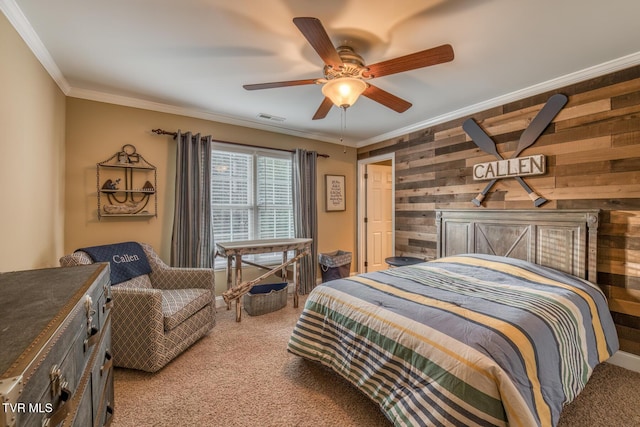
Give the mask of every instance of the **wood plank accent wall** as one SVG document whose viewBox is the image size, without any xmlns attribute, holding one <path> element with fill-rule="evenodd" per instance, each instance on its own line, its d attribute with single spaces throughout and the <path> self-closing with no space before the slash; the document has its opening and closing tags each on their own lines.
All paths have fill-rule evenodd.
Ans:
<svg viewBox="0 0 640 427">
<path fill-rule="evenodd" d="M 547 158 L 547 174 L 524 179 L 539 194 L 549 200 L 541 209 L 597 208 L 602 210 L 600 221 L 598 253 L 598 282 L 607 295 L 620 338 L 622 350 L 640 355 L 640 65 L 630 68 L 427 128 L 401 137 L 360 148 L 358 152 L 358 160 L 395 151 L 396 254 L 432 259 L 436 256 L 435 208 L 475 208 L 470 200 L 486 186 L 486 181 L 474 181 L 470 173 L 474 164 L 495 160 L 480 150 L 469 138 L 461 127 L 464 120 L 472 116 L 495 141 L 499 151 L 506 159 L 514 151 L 521 133 L 553 93 L 563 93 L 569 97 L 568 103 L 534 145 L 524 151 L 522 155 L 544 154 Z M 513 178 L 498 181 L 484 201 L 484 207 L 494 209 L 533 208 L 533 204 L 524 190 Z"/>
</svg>

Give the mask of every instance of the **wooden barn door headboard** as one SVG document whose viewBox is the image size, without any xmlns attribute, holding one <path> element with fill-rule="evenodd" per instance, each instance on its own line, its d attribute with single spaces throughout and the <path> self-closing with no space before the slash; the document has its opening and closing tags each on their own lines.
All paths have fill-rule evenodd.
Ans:
<svg viewBox="0 0 640 427">
<path fill-rule="evenodd" d="M 569 273 L 595 283 L 597 263 L 597 235 L 599 210 L 495 210 L 476 209 L 472 210 L 436 210 L 437 240 L 437 256 L 441 257 L 467 253 L 477 253 L 503 256 L 521 259 Z"/>
</svg>

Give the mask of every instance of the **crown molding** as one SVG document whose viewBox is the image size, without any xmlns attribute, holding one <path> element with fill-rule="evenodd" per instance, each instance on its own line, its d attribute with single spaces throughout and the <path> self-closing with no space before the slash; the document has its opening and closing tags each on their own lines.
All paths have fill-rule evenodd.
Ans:
<svg viewBox="0 0 640 427">
<path fill-rule="evenodd" d="M 577 83 L 640 64 L 640 51 L 632 54 L 550 80 L 478 103 L 402 128 L 358 142 L 357 147 L 363 147 L 375 143 L 406 135 L 419 130 L 493 108 L 562 87 Z"/>
<path fill-rule="evenodd" d="M 15 29 L 64 94 L 67 95 L 70 90 L 70 86 L 50 54 L 18 5 L 12 0 L 0 0 L 0 9 L 4 14 Z"/>
<path fill-rule="evenodd" d="M 335 143 L 335 140 L 330 139 L 325 135 L 289 129 L 284 127 L 262 123 L 255 121 L 237 118 L 195 109 L 151 101 L 103 92 L 91 90 L 75 88 L 71 88 L 67 94 L 67 96 L 71 97 L 124 106 L 189 117 L 267 131 L 320 141 Z"/>
<path fill-rule="evenodd" d="M 347 140 L 339 142 L 326 135 L 295 130 L 285 127 L 270 125 L 250 120 L 240 119 L 204 111 L 158 103 L 100 92 L 73 88 L 68 89 L 65 93 L 69 96 L 144 109 L 186 116 L 279 133 L 358 148 L 405 135 L 422 129 L 483 111 L 555 89 L 577 83 L 640 64 L 640 51 L 632 54 L 534 85 L 431 118 L 424 121 L 361 141 L 353 141 Z"/>
</svg>

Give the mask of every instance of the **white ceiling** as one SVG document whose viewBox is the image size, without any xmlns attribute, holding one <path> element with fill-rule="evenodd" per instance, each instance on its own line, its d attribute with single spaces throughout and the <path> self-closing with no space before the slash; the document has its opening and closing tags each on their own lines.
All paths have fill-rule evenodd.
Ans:
<svg viewBox="0 0 640 427">
<path fill-rule="evenodd" d="M 68 97 L 70 96 L 163 111 L 338 143 L 343 135 L 345 145 L 363 146 L 430 125 L 608 72 L 640 63 L 640 0 L 323 0 L 51 0 L 0 0 L 0 7 Z M 456 56 L 452 62 L 378 78 L 371 83 L 414 104 L 402 115 L 363 97 L 346 112 L 346 131 L 341 130 L 341 110 L 334 106 L 324 120 L 311 119 L 324 97 L 316 84 L 246 92 L 241 85 L 322 77 L 323 62 L 291 21 L 298 16 L 319 17 L 334 44 L 352 44 L 369 64 L 448 43 L 452 45 Z M 258 119 L 260 113 L 285 118 L 280 122 Z"/>
</svg>

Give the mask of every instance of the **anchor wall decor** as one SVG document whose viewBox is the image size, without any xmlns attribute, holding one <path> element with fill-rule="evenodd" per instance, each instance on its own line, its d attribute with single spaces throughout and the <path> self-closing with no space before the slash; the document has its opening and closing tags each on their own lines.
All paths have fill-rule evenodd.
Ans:
<svg viewBox="0 0 640 427">
<path fill-rule="evenodd" d="M 526 161 L 517 157 L 522 151 L 535 143 L 540 136 L 567 102 L 567 97 L 562 94 L 554 94 L 550 98 L 524 131 L 519 139 L 517 147 L 510 159 L 505 159 L 498 153 L 495 143 L 473 119 L 466 120 L 462 125 L 463 129 L 480 149 L 486 153 L 494 156 L 499 161 L 490 166 L 486 163 L 482 164 L 497 171 L 497 167 L 511 168 L 510 173 L 496 174 L 486 186 L 472 201 L 476 206 L 480 206 L 486 195 L 499 178 L 514 177 L 525 190 L 534 202 L 534 206 L 539 207 L 548 201 L 539 195 L 527 185 L 522 176 L 532 174 L 528 172 L 519 174 L 517 169 L 512 168 L 512 165 L 524 165 Z"/>
</svg>

